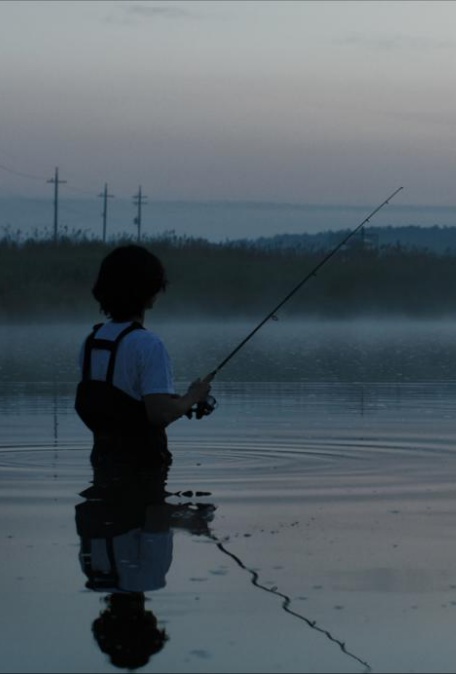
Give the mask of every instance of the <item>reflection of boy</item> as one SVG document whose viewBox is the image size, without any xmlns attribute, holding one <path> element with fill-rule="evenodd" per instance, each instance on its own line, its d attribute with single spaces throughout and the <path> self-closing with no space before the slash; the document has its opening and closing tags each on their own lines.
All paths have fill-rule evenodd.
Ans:
<svg viewBox="0 0 456 674">
<path fill-rule="evenodd" d="M 87 501 L 76 506 L 76 521 L 81 543 L 80 554 L 81 567 L 88 579 L 85 586 L 95 591 L 112 592 L 134 592 L 155 591 L 166 586 L 166 575 L 171 565 L 173 550 L 173 528 L 182 528 L 195 535 L 210 535 L 208 524 L 212 519 L 215 508 L 208 504 L 167 504 L 149 505 L 145 511 L 131 509 L 127 512 L 114 504 L 110 505 L 97 501 Z"/>
<path fill-rule="evenodd" d="M 150 611 L 146 611 L 144 592 L 157 590 L 166 586 L 166 575 L 172 562 L 174 528 L 182 528 L 196 535 L 210 535 L 209 524 L 216 508 L 209 504 L 171 504 L 165 502 L 166 491 L 162 480 L 141 473 L 119 474 L 117 461 L 111 455 L 111 470 L 94 470 L 94 484 L 80 494 L 87 499 L 76 506 L 76 524 L 81 543 L 79 556 L 82 569 L 87 578 L 86 587 L 95 591 L 111 593 L 103 599 L 107 607 L 93 623 L 92 630 L 100 649 L 109 656 L 112 665 L 133 669 L 143 666 L 148 662 L 149 657 L 161 649 L 168 638 L 165 631 L 158 628 L 156 616 Z"/>
<path fill-rule="evenodd" d="M 95 538 L 83 541 L 86 547 L 82 549 L 81 560 L 82 568 L 88 578 L 86 586 L 91 589 L 111 592 L 116 591 L 132 592 L 153 591 L 163 588 L 166 584 L 165 578 L 172 562 L 173 540 L 173 534 L 171 530 L 160 532 L 147 532 L 139 527 L 111 537 L 101 538 Z"/>
</svg>

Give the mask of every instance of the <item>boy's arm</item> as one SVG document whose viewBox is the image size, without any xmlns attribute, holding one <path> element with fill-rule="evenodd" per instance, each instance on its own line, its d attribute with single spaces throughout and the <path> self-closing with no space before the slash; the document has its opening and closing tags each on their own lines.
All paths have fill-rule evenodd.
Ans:
<svg viewBox="0 0 456 674">
<path fill-rule="evenodd" d="M 143 397 L 146 407 L 146 412 L 150 423 L 155 426 L 166 426 L 175 421 L 187 413 L 192 407 L 195 404 L 206 399 L 211 389 L 210 382 L 212 378 L 212 374 L 206 376 L 203 380 L 197 379 L 191 384 L 185 394 L 181 396 L 168 394 L 150 394 Z"/>
</svg>

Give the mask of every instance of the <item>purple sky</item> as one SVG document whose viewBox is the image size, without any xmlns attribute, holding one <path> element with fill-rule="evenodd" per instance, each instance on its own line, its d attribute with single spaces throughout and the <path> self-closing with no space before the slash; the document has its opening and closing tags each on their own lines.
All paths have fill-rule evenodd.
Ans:
<svg viewBox="0 0 456 674">
<path fill-rule="evenodd" d="M 140 183 L 150 199 L 239 200 L 333 204 L 375 204 L 400 185 L 406 186 L 400 198 L 403 204 L 446 206 L 454 204 L 456 129 L 455 65 L 456 61 L 456 3 L 438 1 L 246 1 L 74 2 L 4 1 L 0 3 L 1 116 L 0 135 L 0 197 L 48 195 L 55 165 L 68 182 L 61 193 L 73 197 L 98 193 L 106 181 L 117 196 L 131 197 Z"/>
</svg>

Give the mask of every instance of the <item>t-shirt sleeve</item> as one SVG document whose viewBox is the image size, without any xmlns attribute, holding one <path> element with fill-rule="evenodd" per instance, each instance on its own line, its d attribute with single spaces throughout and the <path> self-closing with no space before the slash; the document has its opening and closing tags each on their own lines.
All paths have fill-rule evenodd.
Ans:
<svg viewBox="0 0 456 674">
<path fill-rule="evenodd" d="M 172 367 L 169 355 L 162 341 L 154 335 L 153 339 L 149 338 L 143 345 L 140 355 L 139 382 L 140 392 L 142 396 L 153 394 L 174 394 L 175 392 Z"/>
</svg>

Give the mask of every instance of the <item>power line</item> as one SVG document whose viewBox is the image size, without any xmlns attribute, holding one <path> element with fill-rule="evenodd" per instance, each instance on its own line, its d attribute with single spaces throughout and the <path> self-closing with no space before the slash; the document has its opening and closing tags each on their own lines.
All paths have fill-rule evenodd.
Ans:
<svg viewBox="0 0 456 674">
<path fill-rule="evenodd" d="M 95 196 L 94 192 L 86 190 L 86 189 L 75 187 L 74 186 L 70 187 L 68 186 L 66 189 L 72 192 L 85 195 L 88 196 L 94 197 Z"/>
<path fill-rule="evenodd" d="M 67 180 L 60 179 L 58 167 L 55 167 L 54 177 L 45 181 L 54 185 L 54 221 L 53 225 L 54 235 L 54 241 L 58 240 L 59 218 L 59 185 L 63 184 L 67 184 Z M 102 214 L 103 222 L 103 229 L 102 238 L 104 243 L 106 241 L 107 223 L 107 199 L 115 196 L 108 193 L 108 187 L 105 183 L 104 191 L 98 195 L 85 189 L 73 185 L 66 188 L 67 190 L 93 197 L 94 196 L 103 197 L 103 210 Z M 137 228 L 137 237 L 138 243 L 141 239 L 142 217 L 142 206 L 147 203 L 146 198 L 142 193 L 142 187 L 139 186 L 138 193 L 133 196 L 133 202 L 137 207 L 137 212 L 133 221 Z M 0 169 L 6 172 L 19 177 L 40 181 L 45 180 L 44 176 L 38 176 L 33 174 L 18 170 L 4 164 L 0 164 Z M 65 203 L 64 207 L 69 207 Z"/>
<path fill-rule="evenodd" d="M 22 177 L 30 179 L 42 181 L 44 178 L 44 176 L 38 176 L 16 170 L 2 164 L 0 164 L 0 169 L 5 171 L 8 173 Z"/>
<path fill-rule="evenodd" d="M 44 175 L 40 176 L 15 169 L 9 166 L 3 165 L 5 164 L 0 164 L 0 169 L 12 175 L 16 175 L 16 176 L 34 180 L 41 181 L 45 180 Z M 89 196 L 95 196 L 94 192 L 89 191 L 86 189 L 72 185 L 67 187 L 66 189 L 72 192 L 82 194 Z"/>
</svg>

